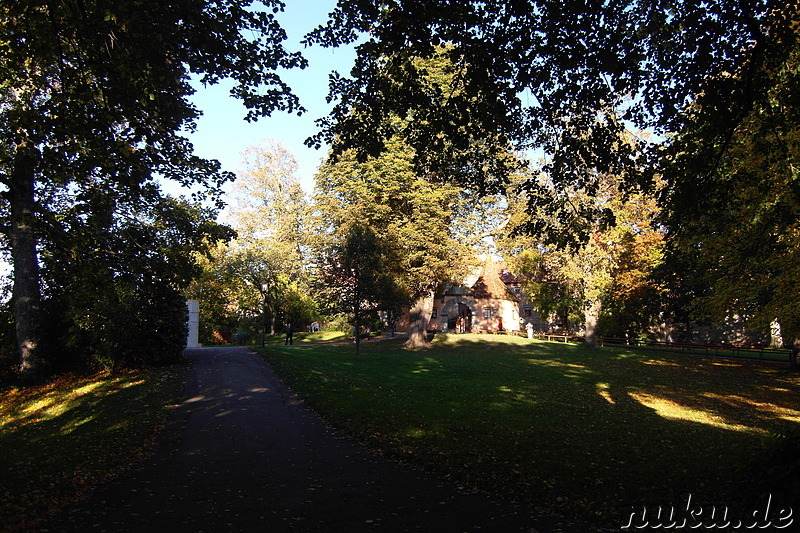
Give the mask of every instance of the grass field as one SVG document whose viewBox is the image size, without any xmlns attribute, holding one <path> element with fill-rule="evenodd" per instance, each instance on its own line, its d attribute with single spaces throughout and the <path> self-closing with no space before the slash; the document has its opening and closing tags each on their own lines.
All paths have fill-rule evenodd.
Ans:
<svg viewBox="0 0 800 533">
<path fill-rule="evenodd" d="M 307 332 L 295 332 L 293 336 L 293 344 L 299 344 L 317 343 L 340 342 L 346 341 L 348 337 L 345 333 L 333 331 L 321 331 L 313 333 Z M 285 334 L 277 334 L 275 335 L 267 335 L 264 340 L 266 345 L 274 346 L 275 345 L 283 345 L 285 341 Z M 258 337 L 255 340 L 256 345 L 260 346 L 262 338 Z"/>
<path fill-rule="evenodd" d="M 45 386 L 0 391 L 0 531 L 26 530 L 31 523 L 79 495 L 89 487 L 118 474 L 150 451 L 156 432 L 166 419 L 170 406 L 180 399 L 187 365 L 178 365 L 112 374 L 103 373 L 90 376 L 65 375 Z"/>
<path fill-rule="evenodd" d="M 590 350 L 583 347 L 501 336 L 437 335 L 430 350 L 403 350 L 400 340 L 363 343 L 361 358 L 355 359 L 352 345 L 322 345 L 266 348 L 264 357 L 299 395 L 334 425 L 387 454 L 451 476 L 454 480 L 566 514 L 617 527 L 631 505 L 678 505 L 690 492 L 695 502 L 730 506 L 757 505 L 753 499 L 760 490 L 780 490 L 769 485 L 772 473 L 785 471 L 784 465 L 769 466 L 777 433 L 796 431 L 800 421 L 800 376 L 783 367 L 665 353 L 651 354 L 618 348 Z"/>
</svg>

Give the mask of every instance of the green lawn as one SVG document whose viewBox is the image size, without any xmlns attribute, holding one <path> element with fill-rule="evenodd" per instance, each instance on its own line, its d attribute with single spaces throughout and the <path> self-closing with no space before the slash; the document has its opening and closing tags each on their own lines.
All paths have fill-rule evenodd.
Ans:
<svg viewBox="0 0 800 533">
<path fill-rule="evenodd" d="M 361 358 L 355 359 L 352 345 L 327 345 L 266 348 L 265 357 L 293 389 L 334 425 L 387 454 L 451 476 L 458 481 L 559 512 L 618 526 L 629 505 L 679 504 L 690 492 L 695 502 L 739 506 L 751 503 L 761 478 L 767 453 L 774 445 L 773 433 L 796 430 L 800 422 L 800 377 L 783 366 L 770 366 L 665 353 L 653 354 L 618 348 L 588 350 L 583 347 L 501 336 L 437 335 L 431 350 L 403 350 L 400 340 L 363 343 Z"/>
<path fill-rule="evenodd" d="M 293 335 L 293 344 L 299 344 L 318 343 L 341 342 L 346 341 L 348 337 L 345 333 L 334 331 L 321 331 L 313 333 L 307 332 L 295 332 Z M 267 335 L 264 340 L 266 345 L 274 346 L 275 345 L 283 345 L 285 341 L 285 334 L 281 333 L 274 335 Z M 260 346 L 261 340 L 260 336 L 257 336 L 254 341 L 257 346 Z"/>
<path fill-rule="evenodd" d="M 36 520 L 78 496 L 89 487 L 118 474 L 150 451 L 158 429 L 165 421 L 171 405 L 178 401 L 182 392 L 187 365 L 178 365 L 114 374 L 103 373 L 92 376 L 63 376 L 46 386 L 0 391 L 0 531 L 19 529 L 26 530 Z"/>
</svg>

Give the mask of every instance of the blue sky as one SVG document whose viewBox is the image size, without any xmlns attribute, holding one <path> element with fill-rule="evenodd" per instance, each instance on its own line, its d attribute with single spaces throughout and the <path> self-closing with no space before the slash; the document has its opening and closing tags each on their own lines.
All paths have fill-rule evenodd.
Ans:
<svg viewBox="0 0 800 533">
<path fill-rule="evenodd" d="M 236 172 L 241 168 L 240 152 L 249 146 L 257 145 L 262 138 L 276 139 L 293 153 L 298 162 L 298 177 L 306 190 L 310 191 L 313 185 L 313 175 L 320 161 L 326 154 L 325 148 L 318 150 L 305 147 L 303 141 L 317 131 L 314 120 L 327 115 L 331 106 L 325 102 L 328 86 L 328 74 L 332 69 L 348 75 L 355 56 L 353 48 L 327 49 L 315 46 L 303 49 L 299 42 L 307 32 L 326 21 L 327 15 L 335 6 L 335 0 L 286 0 L 286 10 L 278 16 L 289 37 L 284 46 L 291 51 L 301 50 L 310 63 L 304 71 L 296 69 L 280 72 L 282 77 L 292 88 L 308 111 L 301 118 L 294 114 L 278 113 L 249 124 L 244 119 L 247 110 L 237 101 L 228 95 L 232 83 L 222 83 L 205 88 L 198 84 L 198 91 L 191 100 L 204 112 L 198 123 L 197 132 L 188 136 L 195 146 L 195 153 L 201 157 L 220 160 L 224 170 Z"/>
</svg>

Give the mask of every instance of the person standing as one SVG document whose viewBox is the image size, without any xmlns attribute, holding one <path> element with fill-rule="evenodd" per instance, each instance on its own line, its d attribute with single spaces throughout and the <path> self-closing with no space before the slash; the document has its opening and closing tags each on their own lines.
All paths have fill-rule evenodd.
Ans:
<svg viewBox="0 0 800 533">
<path fill-rule="evenodd" d="M 289 323 L 286 327 L 286 334 L 285 345 L 292 345 L 293 343 L 293 326 Z"/>
</svg>

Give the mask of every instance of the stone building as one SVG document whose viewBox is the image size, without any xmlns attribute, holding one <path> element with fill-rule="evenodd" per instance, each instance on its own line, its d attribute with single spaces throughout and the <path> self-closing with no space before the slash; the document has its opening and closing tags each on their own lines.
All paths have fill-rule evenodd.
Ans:
<svg viewBox="0 0 800 533">
<path fill-rule="evenodd" d="M 505 263 L 496 261 L 488 256 L 479 271 L 465 280 L 463 284 L 447 284 L 441 287 L 436 295 L 429 330 L 433 331 L 453 333 L 485 333 L 514 332 L 522 330 L 528 322 L 533 323 L 536 329 L 542 329 L 542 325 L 532 303 L 527 297 L 520 282 L 508 269 Z"/>
</svg>

